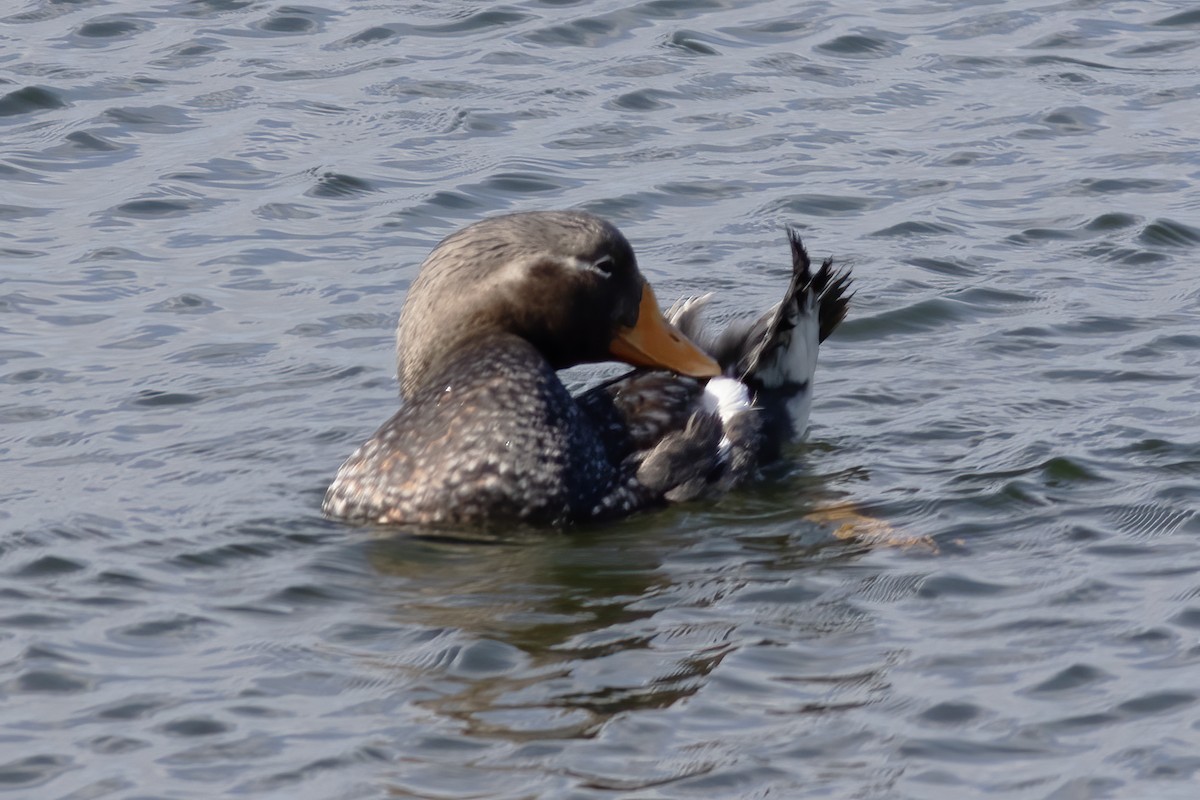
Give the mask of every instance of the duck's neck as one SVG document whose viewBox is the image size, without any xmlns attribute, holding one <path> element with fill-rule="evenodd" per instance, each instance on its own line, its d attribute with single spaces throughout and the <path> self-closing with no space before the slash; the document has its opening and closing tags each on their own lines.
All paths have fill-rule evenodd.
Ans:
<svg viewBox="0 0 1200 800">
<path fill-rule="evenodd" d="M 442 390 L 451 385 L 492 380 L 499 374 L 506 378 L 527 380 L 535 384 L 554 377 L 554 371 L 532 344 L 516 334 L 500 332 L 489 332 L 462 340 L 452 347 L 440 347 L 433 353 L 423 350 L 407 355 L 401 348 L 399 370 L 402 396 L 407 400 L 430 388 Z"/>
</svg>

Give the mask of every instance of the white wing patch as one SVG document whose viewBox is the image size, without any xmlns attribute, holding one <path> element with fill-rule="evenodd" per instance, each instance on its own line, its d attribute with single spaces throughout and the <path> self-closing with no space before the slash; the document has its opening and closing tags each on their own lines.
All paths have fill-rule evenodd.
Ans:
<svg viewBox="0 0 1200 800">
<path fill-rule="evenodd" d="M 724 377 L 714 377 L 707 382 L 703 398 L 704 408 L 709 413 L 716 413 L 720 418 L 723 430 L 727 430 L 730 423 L 737 415 L 752 410 L 752 405 L 747 386 L 736 379 Z M 722 458 L 726 457 L 732 444 L 727 435 L 724 435 L 719 445 Z"/>
</svg>

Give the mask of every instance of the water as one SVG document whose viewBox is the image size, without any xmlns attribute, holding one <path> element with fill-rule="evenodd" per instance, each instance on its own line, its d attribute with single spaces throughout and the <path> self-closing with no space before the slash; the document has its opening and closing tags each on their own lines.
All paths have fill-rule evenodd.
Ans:
<svg viewBox="0 0 1200 800">
<path fill-rule="evenodd" d="M 703 1 L 299 4 L 226 1 L 137 3 L 9 2 L 0 21 L 0 704 L 0 786 L 17 798 L 769 798 L 1194 798 L 1200 774 L 1200 418 L 1200 194 L 1200 13 L 1180 2 L 803 3 Z M 321 520 L 318 501 L 337 464 L 396 407 L 391 331 L 416 265 L 441 236 L 490 212 L 585 207 L 619 223 L 662 299 L 717 290 L 719 316 L 765 307 L 780 294 L 788 270 L 784 223 L 799 225 L 814 254 L 854 264 L 858 291 L 848 323 L 823 348 L 810 441 L 750 490 L 593 530 L 492 545 L 389 540 Z"/>
</svg>

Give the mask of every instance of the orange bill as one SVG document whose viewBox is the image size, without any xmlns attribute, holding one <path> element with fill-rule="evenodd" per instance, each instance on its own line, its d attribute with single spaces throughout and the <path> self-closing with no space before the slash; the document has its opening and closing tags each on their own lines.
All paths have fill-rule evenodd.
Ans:
<svg viewBox="0 0 1200 800">
<path fill-rule="evenodd" d="M 632 327 L 620 327 L 610 346 L 610 356 L 635 366 L 662 368 L 693 377 L 714 377 L 722 374 L 719 365 L 666 320 L 659 309 L 655 296 L 649 285 L 644 284 L 636 325 Z"/>
</svg>

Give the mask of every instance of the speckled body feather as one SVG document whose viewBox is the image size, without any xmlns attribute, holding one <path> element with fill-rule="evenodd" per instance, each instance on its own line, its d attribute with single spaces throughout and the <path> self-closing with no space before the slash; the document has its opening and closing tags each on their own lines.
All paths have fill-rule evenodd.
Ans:
<svg viewBox="0 0 1200 800">
<path fill-rule="evenodd" d="M 599 516 L 607 504 L 619 508 L 638 504 L 639 499 L 620 467 L 608 454 L 599 433 L 537 351 L 525 341 L 513 336 L 493 338 L 465 350 L 452 359 L 345 463 L 326 500 L 326 511 L 336 517 L 381 523 L 462 524 L 488 518 L 551 524 Z"/>
</svg>

